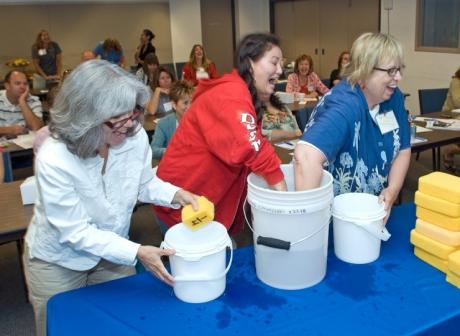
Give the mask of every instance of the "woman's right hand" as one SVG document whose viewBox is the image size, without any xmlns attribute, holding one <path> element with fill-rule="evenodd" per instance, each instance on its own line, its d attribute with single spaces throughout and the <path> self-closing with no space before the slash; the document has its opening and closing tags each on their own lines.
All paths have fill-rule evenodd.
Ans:
<svg viewBox="0 0 460 336">
<path fill-rule="evenodd" d="M 164 256 L 169 256 L 175 253 L 175 249 L 163 249 L 152 246 L 147 246 L 141 245 L 138 250 L 137 255 L 138 260 L 142 263 L 146 270 L 150 272 L 162 281 L 171 286 L 175 285 L 174 284 L 174 279 L 168 272 L 164 266 L 161 257 Z"/>
<path fill-rule="evenodd" d="M 288 191 L 287 185 L 284 179 L 279 182 L 273 185 L 268 186 L 271 187 L 269 188 L 278 191 Z"/>
</svg>

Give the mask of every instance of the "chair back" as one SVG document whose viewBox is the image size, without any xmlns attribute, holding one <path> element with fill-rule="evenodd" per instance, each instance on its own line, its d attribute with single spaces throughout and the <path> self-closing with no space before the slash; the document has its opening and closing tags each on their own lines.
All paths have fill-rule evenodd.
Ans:
<svg viewBox="0 0 460 336">
<path fill-rule="evenodd" d="M 188 62 L 178 62 L 174 65 L 176 65 L 177 77 L 178 79 L 182 79 L 183 75 L 182 77 L 182 72 L 184 65 Z"/>
<path fill-rule="evenodd" d="M 447 96 L 448 88 L 440 88 L 438 89 L 420 89 L 418 90 L 420 109 L 420 114 L 423 114 L 433 112 L 440 112 L 445 101 Z"/>
</svg>

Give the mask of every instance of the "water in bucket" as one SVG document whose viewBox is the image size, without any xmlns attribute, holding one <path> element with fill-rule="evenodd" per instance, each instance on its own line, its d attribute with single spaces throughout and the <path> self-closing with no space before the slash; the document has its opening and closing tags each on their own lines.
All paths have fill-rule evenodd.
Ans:
<svg viewBox="0 0 460 336">
<path fill-rule="evenodd" d="M 363 193 L 345 193 L 334 198 L 333 208 L 334 248 L 335 253 L 338 258 L 349 263 L 362 264 L 373 262 L 380 256 L 381 240 L 385 241 L 389 239 L 390 235 L 383 224 L 383 220 L 386 215 L 384 208 L 384 204 L 378 203 L 378 197 L 374 195 Z"/>
<path fill-rule="evenodd" d="M 226 251 L 227 247 L 232 248 L 232 243 L 224 225 L 214 221 L 197 230 L 192 230 L 181 223 L 173 226 L 166 233 L 162 247 L 176 249 L 176 254 L 169 256 L 172 276 L 175 278 L 174 291 L 176 297 L 183 301 L 191 303 L 200 303 L 209 301 L 218 297 L 224 292 L 226 285 L 226 274 L 229 270 L 232 262 L 233 250 L 231 250 L 230 260 L 226 268 Z"/>
<path fill-rule="evenodd" d="M 332 199 L 333 199 L 332 176 L 324 170 L 320 188 L 299 192 L 294 192 L 294 169 L 292 164 L 281 166 L 288 186 L 288 193 L 270 190 L 264 179 L 252 173 L 248 177 L 248 199 L 253 216 L 253 224 L 256 270 L 258 278 L 265 283 L 273 287 L 283 289 L 301 289 L 315 285 L 323 279 L 326 273 L 328 236 Z"/>
</svg>

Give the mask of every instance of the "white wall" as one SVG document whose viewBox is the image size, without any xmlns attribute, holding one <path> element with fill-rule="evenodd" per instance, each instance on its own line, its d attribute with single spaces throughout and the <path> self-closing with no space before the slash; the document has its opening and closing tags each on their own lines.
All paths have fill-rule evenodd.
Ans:
<svg viewBox="0 0 460 336">
<path fill-rule="evenodd" d="M 172 46 L 173 60 L 175 63 L 188 61 L 190 52 L 193 45 L 198 43 L 202 44 L 201 14 L 200 9 L 200 0 L 169 0 L 170 12 L 171 32 Z"/>
<path fill-rule="evenodd" d="M 269 0 L 236 0 L 235 3 L 236 38 L 238 42 L 243 36 L 249 33 L 260 32 L 267 32 L 270 30 L 269 19 Z"/>
<path fill-rule="evenodd" d="M 410 93 L 410 97 L 406 98 L 406 106 L 412 114 L 419 114 L 418 89 L 429 88 L 436 88 L 449 87 L 450 80 L 453 75 L 460 65 L 460 55 L 456 54 L 425 52 L 415 51 L 416 8 L 416 4 L 417 0 L 393 0 L 393 9 L 389 11 L 389 33 L 399 40 L 403 44 L 406 67 L 400 86 L 403 92 Z M 381 32 L 387 33 L 388 26 L 387 21 L 387 12 L 384 8 L 385 1 L 382 1 L 381 16 Z"/>
</svg>

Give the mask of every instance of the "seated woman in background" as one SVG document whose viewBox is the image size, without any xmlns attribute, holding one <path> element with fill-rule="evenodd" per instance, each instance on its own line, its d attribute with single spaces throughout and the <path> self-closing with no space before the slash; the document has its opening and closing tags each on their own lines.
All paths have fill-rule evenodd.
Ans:
<svg viewBox="0 0 460 336">
<path fill-rule="evenodd" d="M 443 112 L 449 112 L 455 109 L 460 109 L 460 67 L 454 75 L 451 80 L 447 96 L 442 109 Z M 455 173 L 456 169 L 454 162 L 454 155 L 460 154 L 460 144 L 455 144 L 450 146 L 449 146 L 444 150 L 443 159 L 444 165 L 446 169 L 450 172 Z"/>
<path fill-rule="evenodd" d="M 155 54 L 157 49 L 153 46 L 152 41 L 155 37 L 155 35 L 152 31 L 148 29 L 144 29 L 140 37 L 140 42 L 139 46 L 138 46 L 134 57 L 135 61 L 136 64 L 137 62 L 137 68 L 139 69 L 143 66 L 146 56 L 151 53 Z"/>
<path fill-rule="evenodd" d="M 153 84 L 155 80 L 157 70 L 159 66 L 159 62 L 158 57 L 153 53 L 149 53 L 151 54 L 146 55 L 144 59 L 142 67 L 138 69 L 136 73 L 136 77 L 146 85 L 150 85 L 149 86 Z"/>
<path fill-rule="evenodd" d="M 192 48 L 189 59 L 189 62 L 184 65 L 182 73 L 183 79 L 187 80 L 192 82 L 194 86 L 198 85 L 198 80 L 203 79 L 211 79 L 219 77 L 217 71 L 215 64 L 211 60 L 207 58 L 204 50 L 202 45 L 196 43 Z"/>
<path fill-rule="evenodd" d="M 168 113 L 172 111 L 172 106 L 169 95 L 171 86 L 174 81 L 174 77 L 172 73 L 167 69 L 163 67 L 159 67 L 155 80 L 150 86 L 152 88 L 153 94 L 148 103 L 146 107 L 146 114 L 154 115 L 158 118 L 162 118 Z"/>
<path fill-rule="evenodd" d="M 32 47 L 32 57 L 34 66 L 36 72 L 46 80 L 59 80 L 62 76 L 63 71 L 62 66 L 62 53 L 61 49 L 57 43 L 51 40 L 48 32 L 42 29 L 37 36 L 35 44 Z"/>
<path fill-rule="evenodd" d="M 302 134 L 292 113 L 279 99 L 276 95 L 270 95 L 270 101 L 266 103 L 266 108 L 262 122 L 262 133 L 270 142 L 277 142 L 291 140 L 299 138 Z"/>
<path fill-rule="evenodd" d="M 338 61 L 338 68 L 333 70 L 332 71 L 330 75 L 330 88 L 334 87 L 337 83 L 338 84 L 341 79 L 341 78 L 340 74 L 344 67 L 345 67 L 349 64 L 350 60 L 350 53 L 347 51 L 343 51 L 340 55 Z"/>
<path fill-rule="evenodd" d="M 172 84 L 169 94 L 174 112 L 161 119 L 156 126 L 154 135 L 151 143 L 152 153 L 152 159 L 157 160 L 161 160 L 163 154 L 183 116 L 190 106 L 192 99 L 193 87 L 189 81 L 181 80 Z"/>
<path fill-rule="evenodd" d="M 313 70 L 313 61 L 311 56 L 305 54 L 298 57 L 295 62 L 294 69 L 294 73 L 289 75 L 287 81 L 286 92 L 299 93 L 304 93 L 308 97 L 318 97 L 318 95 L 323 95 L 329 91 L 329 90 L 321 81 L 319 77 Z"/>
<path fill-rule="evenodd" d="M 409 125 L 403 95 L 397 85 L 402 78 L 403 54 L 401 44 L 389 35 L 378 33 L 364 33 L 354 42 L 351 51 L 351 62 L 344 70 L 344 79 L 317 105 L 303 134 L 295 149 L 295 183 L 297 191 L 317 188 L 320 184 L 324 163 L 332 175 L 335 195 L 351 192 L 361 192 L 379 196 L 379 201 L 383 202 L 387 214 L 386 221 L 401 189 L 409 166 L 411 153 Z"/>
<path fill-rule="evenodd" d="M 99 42 L 95 49 L 93 51 L 97 58 L 105 60 L 123 67 L 125 66 L 125 59 L 122 48 L 118 40 L 113 38 L 108 38 L 103 41 Z"/>
</svg>

